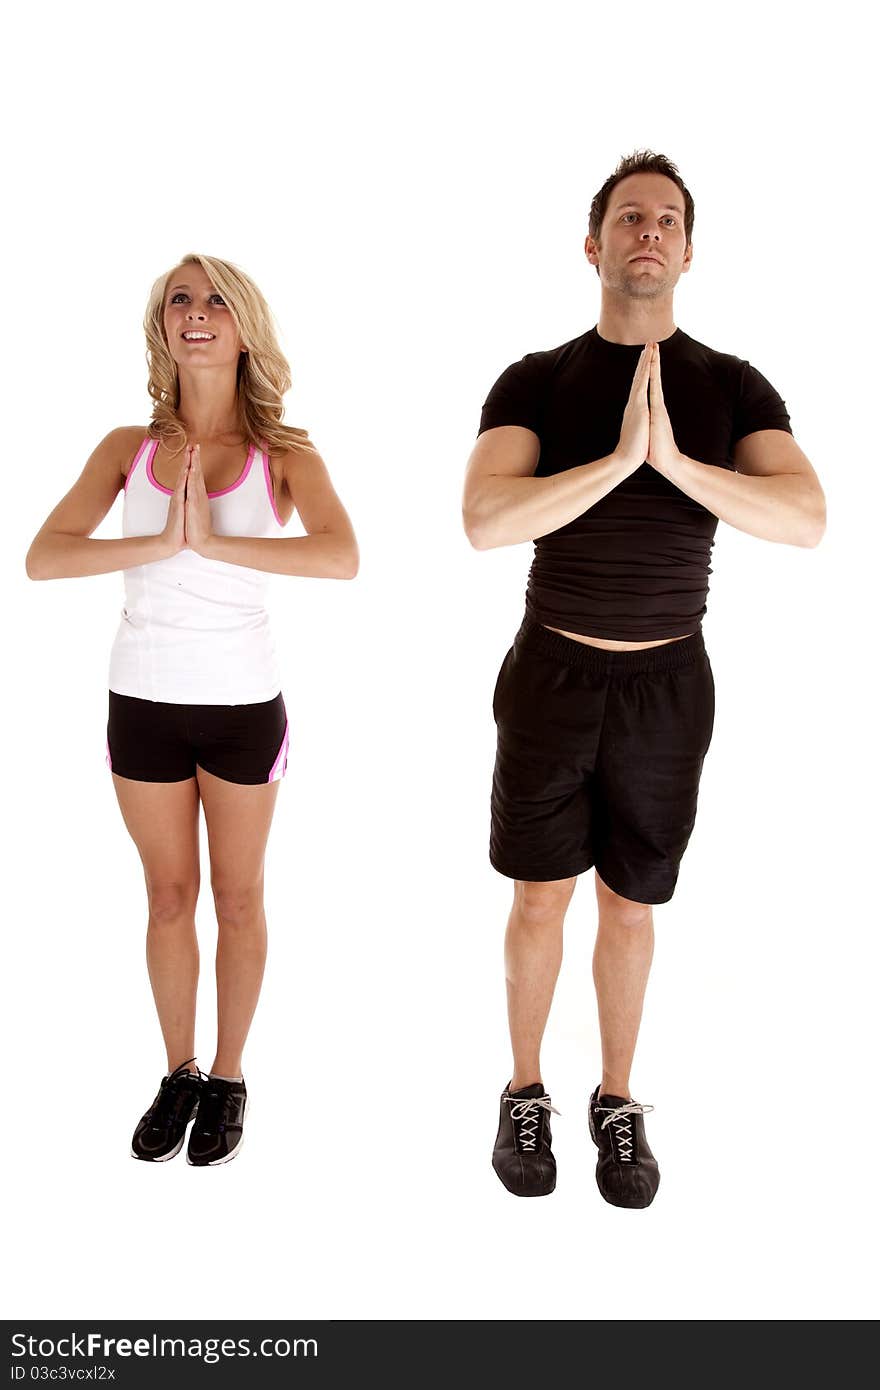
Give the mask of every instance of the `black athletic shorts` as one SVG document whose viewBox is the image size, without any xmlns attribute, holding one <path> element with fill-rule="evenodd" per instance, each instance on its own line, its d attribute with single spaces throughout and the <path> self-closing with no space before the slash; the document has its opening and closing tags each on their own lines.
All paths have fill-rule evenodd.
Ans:
<svg viewBox="0 0 880 1390">
<path fill-rule="evenodd" d="M 631 651 L 612 651 L 580 643 L 549 630 L 527 615 L 499 671 L 493 702 L 498 741 L 491 800 L 490 861 L 501 874 L 524 881 L 550 881 L 575 876 L 594 866 L 612 891 L 637 902 L 659 904 L 672 898 L 682 858 L 695 823 L 699 780 L 713 732 L 715 707 L 714 681 L 701 630 L 661 646 Z"/>
<path fill-rule="evenodd" d="M 195 777 L 197 766 L 228 782 L 253 785 L 279 780 L 286 772 L 289 731 L 282 693 L 267 702 L 237 705 L 198 705 L 157 702 L 110 692 L 107 734 L 107 762 L 114 773 L 128 779 L 149 782 L 176 782 Z"/>
</svg>

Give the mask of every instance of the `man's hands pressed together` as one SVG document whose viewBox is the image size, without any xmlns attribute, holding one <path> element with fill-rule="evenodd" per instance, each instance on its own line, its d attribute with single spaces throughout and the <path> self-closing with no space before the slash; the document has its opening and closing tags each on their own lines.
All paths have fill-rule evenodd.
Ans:
<svg viewBox="0 0 880 1390">
<path fill-rule="evenodd" d="M 637 467 L 647 462 L 660 473 L 668 475 L 681 458 L 663 397 L 663 383 L 660 377 L 660 346 L 658 342 L 648 342 L 642 349 L 620 430 L 620 440 L 617 451 Z"/>
<path fill-rule="evenodd" d="M 660 344 L 654 341 L 649 376 L 649 409 L 650 421 L 649 446 L 645 461 L 667 477 L 682 457 L 677 448 L 663 396 L 660 365 Z"/>
<path fill-rule="evenodd" d="M 633 469 L 647 463 L 666 476 L 681 459 L 664 402 L 660 369 L 660 345 L 654 341 L 646 344 L 637 365 L 622 421 L 620 437 L 616 453 L 619 458 L 627 460 Z"/>
</svg>

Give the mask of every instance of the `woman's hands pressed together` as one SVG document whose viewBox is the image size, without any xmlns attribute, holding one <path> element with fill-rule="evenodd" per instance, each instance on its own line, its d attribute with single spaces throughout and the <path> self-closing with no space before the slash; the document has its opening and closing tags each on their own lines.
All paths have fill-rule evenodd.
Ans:
<svg viewBox="0 0 880 1390">
<path fill-rule="evenodd" d="M 199 445 L 187 446 L 175 487 L 170 500 L 166 525 L 162 534 L 165 550 L 168 556 L 176 555 L 181 549 L 188 548 L 198 553 L 204 553 L 214 535 L 208 495 L 201 466 Z"/>
<path fill-rule="evenodd" d="M 170 499 L 165 528 L 162 533 L 163 548 L 169 558 L 186 547 L 185 518 L 185 509 L 186 487 L 189 470 L 189 451 L 187 450 L 179 472 L 173 493 Z"/>
<path fill-rule="evenodd" d="M 213 528 L 209 500 L 200 460 L 200 445 L 194 445 L 189 451 L 189 463 L 186 484 L 185 509 L 185 530 L 186 544 L 190 549 L 203 554 L 213 536 Z"/>
</svg>

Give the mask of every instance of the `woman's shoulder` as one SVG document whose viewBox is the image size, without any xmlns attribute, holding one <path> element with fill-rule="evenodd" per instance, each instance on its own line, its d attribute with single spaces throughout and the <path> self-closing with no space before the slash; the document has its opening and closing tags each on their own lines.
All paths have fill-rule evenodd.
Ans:
<svg viewBox="0 0 880 1390">
<path fill-rule="evenodd" d="M 320 455 L 314 443 L 304 430 L 301 439 L 294 439 L 284 444 L 269 443 L 264 439 L 260 447 L 268 458 L 273 471 L 277 470 L 281 474 L 299 465 L 306 464 L 310 461 L 320 460 Z"/>
<path fill-rule="evenodd" d="M 111 431 L 107 437 L 108 442 L 112 441 L 115 453 L 118 458 L 121 473 L 126 478 L 145 440 L 148 436 L 149 426 L 140 425 L 138 426 L 120 426 Z"/>
</svg>

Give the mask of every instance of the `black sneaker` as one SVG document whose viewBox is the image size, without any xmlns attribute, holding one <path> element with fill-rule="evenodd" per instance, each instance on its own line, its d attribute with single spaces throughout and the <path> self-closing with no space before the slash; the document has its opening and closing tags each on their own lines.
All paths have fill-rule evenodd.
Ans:
<svg viewBox="0 0 880 1390">
<path fill-rule="evenodd" d="M 187 1152 L 187 1163 L 196 1166 L 215 1166 L 226 1162 L 235 1157 L 241 1146 L 243 1138 L 243 1123 L 247 1108 L 247 1094 L 244 1081 L 234 1082 L 208 1076 L 204 1080 L 195 1121 L 190 1134 Z"/>
<path fill-rule="evenodd" d="M 612 1205 L 627 1208 L 645 1208 L 651 1204 L 659 1185 L 660 1177 L 658 1165 L 647 1143 L 642 1115 L 654 1109 L 652 1105 L 643 1105 L 611 1095 L 600 1095 L 598 1086 L 589 1101 L 589 1125 L 590 1133 L 599 1150 L 596 1172 L 597 1184 L 604 1199 Z"/>
<path fill-rule="evenodd" d="M 554 1190 L 556 1183 L 556 1164 L 551 1149 L 551 1135 L 549 1112 L 558 1113 L 539 1082 L 514 1092 L 506 1088 L 501 1097 L 500 1120 L 493 1155 L 493 1168 L 507 1190 L 516 1195 L 525 1197 L 547 1195 Z"/>
<path fill-rule="evenodd" d="M 201 1074 L 187 1070 L 192 1059 L 187 1060 L 162 1080 L 159 1091 L 152 1105 L 140 1120 L 132 1138 L 131 1153 L 135 1158 L 153 1162 L 162 1162 L 173 1158 L 183 1146 L 187 1126 L 196 1110 L 202 1084 Z"/>
</svg>

